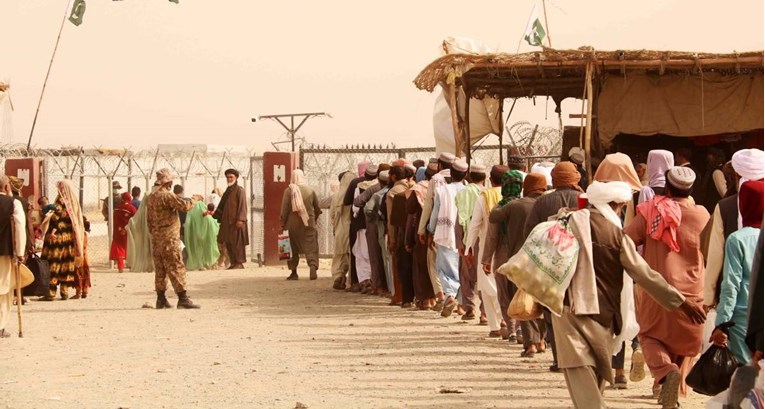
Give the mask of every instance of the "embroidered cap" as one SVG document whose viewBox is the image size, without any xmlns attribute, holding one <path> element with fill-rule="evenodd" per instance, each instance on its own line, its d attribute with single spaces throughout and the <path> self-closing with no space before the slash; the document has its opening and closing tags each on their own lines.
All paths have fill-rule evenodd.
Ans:
<svg viewBox="0 0 765 409">
<path fill-rule="evenodd" d="M 667 181 L 673 186 L 678 189 L 685 190 L 691 189 L 696 178 L 695 172 L 691 169 L 687 167 L 683 167 L 675 166 L 668 171 L 667 176 Z"/>
</svg>

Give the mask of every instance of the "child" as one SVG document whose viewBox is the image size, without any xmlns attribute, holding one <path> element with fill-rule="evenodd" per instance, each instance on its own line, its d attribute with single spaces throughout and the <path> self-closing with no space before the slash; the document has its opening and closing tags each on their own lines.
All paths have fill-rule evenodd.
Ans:
<svg viewBox="0 0 765 409">
<path fill-rule="evenodd" d="M 215 210 L 215 206 L 213 203 L 209 203 L 207 206 L 207 210 L 204 215 L 207 216 L 212 216 Z"/>
<path fill-rule="evenodd" d="M 47 197 L 43 196 L 42 195 L 38 201 L 38 204 L 42 210 L 42 217 L 44 218 L 47 213 L 51 211 L 55 211 L 56 209 L 55 204 L 54 204 L 49 203 L 49 201 Z"/>
</svg>

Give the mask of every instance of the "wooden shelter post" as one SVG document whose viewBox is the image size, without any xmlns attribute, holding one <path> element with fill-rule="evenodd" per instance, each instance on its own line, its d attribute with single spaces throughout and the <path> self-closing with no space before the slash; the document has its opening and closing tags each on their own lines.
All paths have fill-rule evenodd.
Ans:
<svg viewBox="0 0 765 409">
<path fill-rule="evenodd" d="M 504 134 L 503 111 L 504 102 L 504 98 L 500 98 L 499 103 L 498 113 L 497 114 L 499 117 L 499 165 L 503 165 L 504 163 L 503 135 Z"/>
<path fill-rule="evenodd" d="M 457 97 L 459 89 L 455 83 L 453 86 L 452 92 L 450 92 L 450 98 L 449 102 L 451 113 L 454 134 L 455 148 L 455 154 L 459 156 L 462 145 L 461 129 L 459 123 L 457 108 Z"/>
<path fill-rule="evenodd" d="M 471 144 L 470 121 L 470 104 L 471 96 L 470 90 L 464 82 L 463 85 L 466 97 L 465 106 L 465 113 L 463 127 L 464 131 L 465 155 L 465 159 L 469 166 L 471 162 Z"/>
<path fill-rule="evenodd" d="M 592 119 L 593 96 L 592 73 L 592 63 L 591 61 L 587 63 L 586 76 L 587 109 L 585 136 L 585 157 L 588 180 L 588 184 L 592 183 L 592 170 L 591 151 Z"/>
</svg>

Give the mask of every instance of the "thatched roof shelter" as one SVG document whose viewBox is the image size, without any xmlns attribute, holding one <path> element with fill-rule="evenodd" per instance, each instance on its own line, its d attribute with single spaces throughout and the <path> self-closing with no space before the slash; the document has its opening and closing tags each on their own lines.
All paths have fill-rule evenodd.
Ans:
<svg viewBox="0 0 765 409">
<path fill-rule="evenodd" d="M 424 68 L 414 80 L 415 85 L 420 89 L 432 92 L 439 83 L 456 84 L 472 92 L 473 97 L 491 96 L 501 98 L 513 98 L 535 96 L 550 96 L 557 100 L 568 98 L 583 98 L 587 67 L 591 62 L 596 74 L 611 73 L 624 75 L 629 71 L 642 71 L 661 75 L 683 73 L 717 72 L 725 74 L 744 74 L 754 72 L 763 73 L 763 51 L 723 54 L 641 50 L 596 51 L 588 46 L 575 50 L 557 50 L 545 47 L 542 51 L 517 54 L 450 54 L 437 59 Z"/>
<path fill-rule="evenodd" d="M 464 104 L 469 106 L 470 99 L 497 98 L 501 104 L 504 99 L 543 96 L 550 96 L 558 107 L 565 98 L 579 98 L 587 101 L 586 128 L 580 144 L 587 150 L 587 163 L 590 164 L 590 150 L 608 146 L 617 134 L 652 135 L 660 134 L 687 137 L 763 129 L 763 51 L 737 52 L 726 54 L 641 50 L 597 51 L 590 47 L 581 47 L 575 50 L 557 50 L 543 47 L 541 51 L 518 54 L 450 54 L 439 58 L 427 65 L 413 81 L 419 89 L 431 92 L 439 85 L 452 95 L 450 100 L 457 153 L 470 156 L 470 140 L 464 137 L 470 128 L 470 118 L 454 112 L 470 112 L 457 104 L 457 96 L 462 92 L 468 97 Z"/>
</svg>

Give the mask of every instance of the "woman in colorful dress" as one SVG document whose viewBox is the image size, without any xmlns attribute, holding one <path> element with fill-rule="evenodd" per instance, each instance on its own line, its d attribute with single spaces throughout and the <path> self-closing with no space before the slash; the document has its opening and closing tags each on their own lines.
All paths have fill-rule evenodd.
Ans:
<svg viewBox="0 0 765 409">
<path fill-rule="evenodd" d="M 55 203 L 55 210 L 51 216 L 48 229 L 44 234 L 44 245 L 41 258 L 48 261 L 50 268 L 50 286 L 49 293 L 40 299 L 44 301 L 53 301 L 58 289 L 62 300 L 68 299 L 68 288 L 75 287 L 76 267 L 82 264 L 83 259 L 84 231 L 83 217 L 79 202 L 76 188 L 70 180 L 64 180 L 56 183 L 58 194 Z"/>
<path fill-rule="evenodd" d="M 121 202 L 114 210 L 114 225 L 113 238 L 110 253 L 110 260 L 117 262 L 119 273 L 124 272 L 125 265 L 125 261 L 127 254 L 128 237 L 126 228 L 131 218 L 136 214 L 137 210 L 131 203 L 132 198 L 130 193 L 126 192 L 121 195 Z"/>
</svg>

